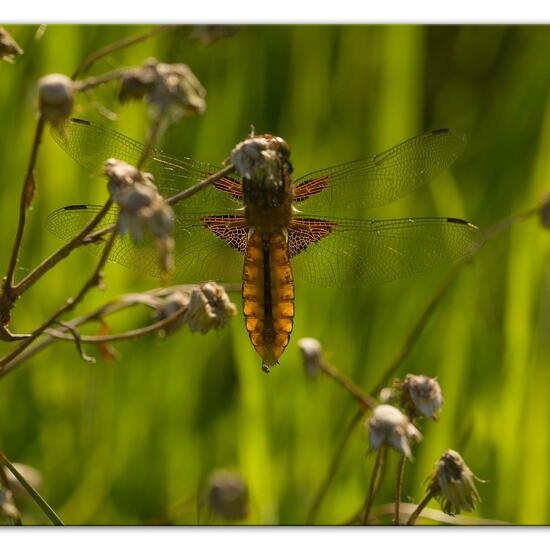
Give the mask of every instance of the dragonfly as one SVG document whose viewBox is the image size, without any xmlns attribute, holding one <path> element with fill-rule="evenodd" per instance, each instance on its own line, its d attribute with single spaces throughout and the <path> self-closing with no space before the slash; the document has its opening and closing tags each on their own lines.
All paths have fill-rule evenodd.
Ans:
<svg viewBox="0 0 550 550">
<path fill-rule="evenodd" d="M 426 217 L 391 219 L 358 219 L 357 211 L 390 203 L 426 184 L 450 166 L 465 149 L 465 135 L 454 129 L 437 129 L 412 138 L 382 153 L 309 173 L 297 179 L 293 179 L 289 145 L 281 138 L 266 134 L 262 136 L 275 153 L 279 168 L 275 180 L 268 183 L 238 176 L 223 177 L 211 186 L 174 206 L 175 267 L 172 278 L 179 283 L 197 283 L 212 279 L 220 283 L 241 282 L 245 325 L 265 371 L 277 364 L 289 342 L 293 328 L 295 308 L 295 280 L 304 280 L 321 287 L 354 288 L 368 287 L 451 263 L 465 257 L 474 241 L 477 228 L 465 220 L 449 217 Z M 91 173 L 100 173 L 105 160 L 112 157 L 136 166 L 143 150 L 142 144 L 118 132 L 89 121 L 72 119 L 61 134 L 53 132 L 54 139 L 76 161 Z M 218 166 L 187 158 L 174 158 L 154 149 L 142 169 L 153 174 L 160 194 L 169 197 L 217 172 Z M 127 237 L 118 236 L 109 257 L 113 261 L 142 273 L 160 276 L 156 248 L 152 240 L 136 244 Z M 70 240 L 102 207 L 98 205 L 68 205 L 53 212 L 48 219 L 48 229 L 61 239 Z M 113 206 L 97 229 L 112 225 L 118 219 L 117 207 Z"/>
</svg>

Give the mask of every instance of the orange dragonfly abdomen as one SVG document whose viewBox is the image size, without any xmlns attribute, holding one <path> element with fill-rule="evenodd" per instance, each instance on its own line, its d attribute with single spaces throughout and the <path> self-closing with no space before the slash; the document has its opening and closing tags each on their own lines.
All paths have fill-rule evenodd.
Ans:
<svg viewBox="0 0 550 550">
<path fill-rule="evenodd" d="M 252 229 L 249 236 L 244 265 L 242 294 L 243 298 L 243 307 L 247 329 L 253 346 L 262 359 L 263 369 L 268 372 L 270 367 L 275 365 L 288 344 L 293 327 L 294 307 L 294 288 L 286 234 L 284 230 L 265 233 Z"/>
</svg>

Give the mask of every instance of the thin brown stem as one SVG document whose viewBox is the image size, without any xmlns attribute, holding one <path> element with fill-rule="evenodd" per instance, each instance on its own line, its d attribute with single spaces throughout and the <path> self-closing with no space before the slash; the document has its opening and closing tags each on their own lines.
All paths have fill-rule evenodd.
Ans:
<svg viewBox="0 0 550 550">
<path fill-rule="evenodd" d="M 97 76 L 91 77 L 86 79 L 75 82 L 75 87 L 77 91 L 82 92 L 86 92 L 94 88 L 115 80 L 119 79 L 124 73 L 128 69 L 119 68 Z"/>
<path fill-rule="evenodd" d="M 20 296 L 42 277 L 45 273 L 51 269 L 72 252 L 76 248 L 80 246 L 90 232 L 94 230 L 110 209 L 113 202 L 109 199 L 103 207 L 90 221 L 81 231 L 62 247 L 42 262 L 14 287 L 13 291 L 16 296 Z"/>
<path fill-rule="evenodd" d="M 138 170 L 140 170 L 151 152 L 162 130 L 165 126 L 165 119 L 167 112 L 166 108 L 156 114 L 149 129 L 146 142 L 145 143 L 137 165 Z"/>
<path fill-rule="evenodd" d="M 400 459 L 398 465 L 396 480 L 395 499 L 394 522 L 395 525 L 400 525 L 400 506 L 401 498 L 402 484 L 405 466 L 406 462 L 406 458 L 404 454 L 401 454 Z"/>
<path fill-rule="evenodd" d="M 351 436 L 365 414 L 362 408 L 359 408 L 354 415 L 347 428 L 341 441 L 335 451 L 332 458 L 328 471 L 319 488 L 310 509 L 306 519 L 306 524 L 310 525 L 314 524 L 323 500 L 331 483 L 334 478 L 342 460 L 346 448 L 350 440 Z"/>
<path fill-rule="evenodd" d="M 45 124 L 44 115 L 40 115 L 37 122 L 30 156 L 24 182 L 22 188 L 20 200 L 18 225 L 6 274 L 3 284 L 3 289 L 2 298 L 0 306 L 0 323 L 5 325 L 9 320 L 9 312 L 16 298 L 12 296 L 12 291 L 14 284 L 14 275 L 22 242 L 26 221 L 27 211 L 32 201 L 35 185 L 34 172 Z"/>
<path fill-rule="evenodd" d="M 119 334 L 96 336 L 92 336 L 78 335 L 78 341 L 84 343 L 97 344 L 97 345 L 119 341 L 132 340 L 139 338 L 152 333 L 160 331 L 179 319 L 186 311 L 187 307 L 182 307 L 169 316 L 161 320 L 144 327 L 127 331 Z M 64 332 L 53 330 L 48 330 L 47 334 L 57 339 L 66 341 L 75 342 L 75 337 Z"/>
<path fill-rule="evenodd" d="M 99 49 L 84 59 L 72 75 L 72 79 L 75 80 L 80 74 L 84 73 L 95 63 L 100 59 L 120 50 L 137 43 L 145 41 L 154 36 L 175 27 L 168 25 L 159 25 L 149 31 L 120 40 Z"/>
<path fill-rule="evenodd" d="M 378 472 L 380 468 L 383 447 L 381 446 L 377 451 L 374 465 L 369 484 L 369 488 L 365 502 L 362 521 L 363 525 L 367 525 L 370 512 L 374 500 L 375 494 L 375 488 L 377 485 L 376 481 L 378 476 Z"/>
<path fill-rule="evenodd" d="M 111 250 L 117 233 L 112 233 L 104 248 L 100 259 L 93 273 L 83 286 L 74 299 L 70 299 L 47 320 L 30 334 L 29 338 L 23 341 L 12 351 L 0 359 L 0 377 L 3 373 L 4 367 L 20 354 L 52 325 L 57 321 L 60 316 L 73 309 L 84 297 L 90 289 L 98 285 L 101 279 L 101 273 Z"/>
<path fill-rule="evenodd" d="M 433 491 L 428 491 L 422 500 L 410 516 L 407 522 L 407 525 L 414 525 L 422 511 L 427 505 L 433 497 L 434 495 Z"/>
<path fill-rule="evenodd" d="M 343 387 L 366 409 L 372 409 L 377 405 L 376 400 L 366 393 L 350 379 L 348 378 L 333 366 L 325 361 L 323 361 L 320 367 L 323 372 L 329 376 Z"/>
</svg>

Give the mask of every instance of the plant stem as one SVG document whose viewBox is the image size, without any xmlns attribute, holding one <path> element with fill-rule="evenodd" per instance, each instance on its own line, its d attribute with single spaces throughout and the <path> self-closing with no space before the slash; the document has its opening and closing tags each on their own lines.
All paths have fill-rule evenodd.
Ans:
<svg viewBox="0 0 550 550">
<path fill-rule="evenodd" d="M 54 525 L 61 526 L 65 525 L 59 517 L 44 499 L 27 481 L 7 458 L 4 454 L 0 452 L 0 463 L 4 465 L 15 477 L 35 502 L 42 510 Z"/>
<path fill-rule="evenodd" d="M 325 361 L 323 361 L 320 366 L 321 370 L 347 390 L 366 410 L 372 409 L 377 405 L 376 400 L 366 393 L 350 379 L 345 376 L 336 368 Z"/>
<path fill-rule="evenodd" d="M 400 507 L 402 484 L 406 460 L 405 454 L 401 454 L 398 466 L 396 481 L 395 500 L 394 523 L 396 525 L 400 525 Z"/>
<path fill-rule="evenodd" d="M 314 524 L 322 502 L 335 475 L 342 460 L 345 449 L 355 429 L 365 414 L 361 407 L 356 412 L 348 426 L 341 441 L 333 455 L 328 471 L 317 492 L 306 519 L 306 524 L 310 525 Z"/>
<path fill-rule="evenodd" d="M 19 296 L 22 294 L 36 282 L 48 271 L 63 259 L 69 255 L 75 248 L 79 247 L 89 233 L 95 228 L 108 212 L 112 205 L 110 198 L 103 207 L 77 235 L 54 253 L 43 261 L 13 288 L 14 295 Z"/>
<path fill-rule="evenodd" d="M 44 115 L 40 115 L 37 122 L 31 152 L 20 199 L 18 225 L 6 274 L 3 284 L 3 298 L 2 311 L 0 311 L 0 323 L 4 325 L 9 321 L 9 312 L 16 298 L 13 297 L 12 292 L 14 284 L 14 275 L 20 250 L 26 222 L 27 211 L 33 199 L 35 183 L 34 176 L 34 172 L 45 124 Z"/>
<path fill-rule="evenodd" d="M 74 80 L 81 74 L 85 72 L 96 62 L 100 59 L 111 54 L 118 50 L 122 49 L 137 43 L 142 42 L 160 33 L 176 27 L 168 25 L 159 25 L 149 31 L 120 40 L 97 50 L 84 59 L 73 73 L 72 78 Z"/>
<path fill-rule="evenodd" d="M 376 457 L 371 476 L 369 484 L 368 492 L 365 503 L 362 521 L 363 525 L 367 525 L 370 512 L 374 499 L 375 493 L 376 481 L 380 467 L 383 448 L 383 446 L 381 446 L 376 453 Z"/>
<path fill-rule="evenodd" d="M 83 286 L 74 299 L 70 299 L 47 320 L 30 334 L 29 338 L 24 340 L 13 350 L 4 357 L 0 359 L 0 376 L 3 375 L 4 368 L 9 362 L 20 354 L 48 328 L 63 314 L 73 309 L 84 297 L 91 288 L 99 284 L 101 277 L 101 273 L 117 235 L 114 231 L 111 235 L 104 248 L 100 259 L 93 273 Z"/>
<path fill-rule="evenodd" d="M 410 516 L 408 522 L 407 520 L 407 525 L 414 525 L 417 519 L 422 511 L 433 497 L 434 495 L 433 491 L 428 491 L 427 493 Z"/>
</svg>

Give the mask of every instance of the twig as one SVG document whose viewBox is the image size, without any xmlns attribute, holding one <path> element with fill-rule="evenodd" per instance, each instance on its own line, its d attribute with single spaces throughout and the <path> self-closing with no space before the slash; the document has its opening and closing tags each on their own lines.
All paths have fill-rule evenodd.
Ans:
<svg viewBox="0 0 550 550">
<path fill-rule="evenodd" d="M 364 409 L 372 409 L 377 405 L 376 400 L 366 393 L 350 379 L 343 375 L 340 371 L 330 364 L 325 361 L 323 361 L 320 366 L 321 370 L 342 386 L 362 405 Z"/>
<path fill-rule="evenodd" d="M 77 91 L 82 92 L 86 92 L 94 88 L 104 84 L 120 78 L 124 73 L 127 69 L 118 68 L 98 76 L 90 77 L 86 79 L 75 82 L 75 87 Z"/>
<path fill-rule="evenodd" d="M 405 466 L 406 462 L 406 458 L 404 454 L 401 454 L 398 465 L 396 480 L 395 500 L 394 521 L 394 525 L 400 525 L 400 508 L 401 496 L 402 484 Z"/>
<path fill-rule="evenodd" d="M 112 247 L 117 234 L 112 233 L 104 248 L 100 259 L 93 273 L 83 286 L 75 298 L 67 300 L 66 304 L 59 309 L 52 316 L 36 329 L 31 334 L 27 339 L 22 341 L 17 347 L 0 360 L 0 376 L 3 374 L 4 366 L 21 353 L 47 329 L 63 314 L 73 309 L 84 297 L 90 289 L 99 284 L 101 277 L 101 273 Z"/>
<path fill-rule="evenodd" d="M 35 268 L 23 279 L 13 289 L 14 294 L 19 297 L 44 275 L 48 271 L 63 259 L 69 255 L 72 251 L 82 244 L 88 234 L 97 226 L 107 213 L 113 204 L 110 198 L 102 208 L 79 233 L 63 246 L 42 262 Z"/>
<path fill-rule="evenodd" d="M 85 58 L 72 75 L 72 79 L 74 80 L 81 74 L 85 72 L 96 62 L 100 59 L 116 51 L 127 47 L 137 43 L 145 41 L 154 36 L 175 27 L 168 25 L 160 25 L 144 33 L 123 39 L 99 49 Z"/>
<path fill-rule="evenodd" d="M 365 414 L 363 409 L 359 407 L 348 426 L 340 443 L 334 453 L 328 471 L 317 492 L 306 519 L 306 524 L 311 525 L 315 522 L 319 509 L 331 483 L 334 478 L 342 459 L 348 443 L 355 429 Z"/>
<path fill-rule="evenodd" d="M 383 446 L 381 446 L 376 453 L 376 457 L 371 476 L 369 484 L 369 488 L 365 502 L 363 516 L 362 521 L 363 525 L 367 525 L 370 512 L 374 499 L 375 493 L 376 481 L 378 473 L 380 466 L 383 449 Z"/>
<path fill-rule="evenodd" d="M 35 502 L 42 510 L 54 525 L 61 526 L 65 525 L 59 517 L 44 499 L 20 473 L 1 451 L 0 453 L 0 463 L 4 465 L 15 477 Z"/>
<path fill-rule="evenodd" d="M 152 333 L 161 330 L 172 323 L 177 320 L 187 311 L 187 306 L 180 308 L 169 316 L 161 320 L 144 327 L 127 331 L 119 334 L 109 335 L 92 336 L 78 335 L 79 342 L 94 344 L 101 344 L 119 341 L 130 340 L 136 339 Z M 76 338 L 65 333 L 53 330 L 48 330 L 47 334 L 57 339 L 67 341 L 74 342 Z"/>
<path fill-rule="evenodd" d="M 61 321 L 57 321 L 60 325 L 64 327 L 67 331 L 71 333 L 79 354 L 82 359 L 86 362 L 91 363 L 95 363 L 96 359 L 86 354 L 82 347 L 82 343 L 80 335 L 76 328 L 72 326 L 68 323 Z"/>
<path fill-rule="evenodd" d="M 138 170 L 140 170 L 147 159 L 155 144 L 160 133 L 164 126 L 165 121 L 165 117 L 167 114 L 167 109 L 166 107 L 156 114 L 148 132 L 147 139 L 142 150 L 137 166 Z"/>
<path fill-rule="evenodd" d="M 40 115 L 37 122 L 35 132 L 30 158 L 21 193 L 19 211 L 19 217 L 17 230 L 5 278 L 3 282 L 3 294 L 0 306 L 0 323 L 4 325 L 9 322 L 9 312 L 16 299 L 12 296 L 12 291 L 14 284 L 14 273 L 16 268 L 26 222 L 27 211 L 31 203 L 33 197 L 35 184 L 34 176 L 34 172 L 45 124 L 44 115 Z"/>
<path fill-rule="evenodd" d="M 407 525 L 414 525 L 418 517 L 422 511 L 433 497 L 435 492 L 428 491 L 422 500 L 417 506 L 410 516 L 407 522 Z"/>
</svg>

